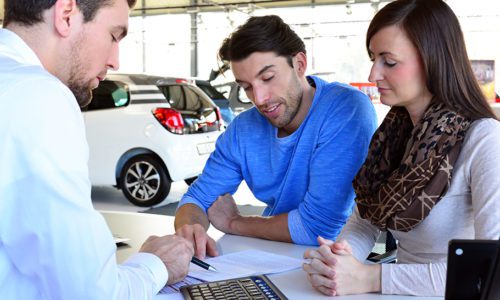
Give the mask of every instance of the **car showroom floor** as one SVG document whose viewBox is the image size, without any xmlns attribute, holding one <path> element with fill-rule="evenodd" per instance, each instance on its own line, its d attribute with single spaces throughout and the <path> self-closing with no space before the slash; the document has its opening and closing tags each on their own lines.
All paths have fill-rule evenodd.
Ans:
<svg viewBox="0 0 500 300">
<path fill-rule="evenodd" d="M 92 201 L 95 209 L 99 210 L 135 212 L 143 212 L 152 209 L 147 207 L 139 207 L 132 204 L 127 200 L 120 190 L 115 189 L 114 187 L 94 186 L 92 189 Z M 171 189 L 169 194 L 165 200 L 159 204 L 152 208 L 160 208 L 179 201 L 184 193 L 187 191 L 188 187 L 183 181 L 172 183 Z M 244 205 L 263 206 L 263 204 L 255 199 L 245 183 L 243 182 L 237 191 L 234 196 L 238 205 Z"/>
<path fill-rule="evenodd" d="M 165 200 L 152 208 L 146 207 L 140 207 L 132 205 L 123 195 L 120 191 L 112 187 L 98 187 L 94 186 L 92 189 L 92 199 L 94 208 L 98 210 L 113 211 L 138 212 L 142 212 L 167 215 L 174 215 L 176 204 L 177 202 L 187 190 L 188 186 L 183 182 L 177 182 L 172 184 L 171 191 Z M 255 199 L 244 181 L 234 195 L 237 204 L 242 215 L 260 215 L 264 207 L 262 203 Z M 381 234 L 378 241 L 372 251 L 379 253 L 384 253 L 385 243 L 385 234 Z"/>
</svg>

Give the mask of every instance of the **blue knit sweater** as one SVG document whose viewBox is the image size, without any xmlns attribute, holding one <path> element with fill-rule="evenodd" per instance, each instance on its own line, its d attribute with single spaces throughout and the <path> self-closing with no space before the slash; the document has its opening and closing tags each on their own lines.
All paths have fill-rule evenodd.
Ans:
<svg viewBox="0 0 500 300">
<path fill-rule="evenodd" d="M 263 215 L 268 216 L 288 213 L 288 224 L 290 234 L 294 243 L 300 244 L 317 245 L 316 239 L 318 235 L 331 239 L 335 239 L 351 214 L 354 201 L 354 193 L 351 182 L 365 159 L 371 137 L 376 127 L 376 116 L 372 105 L 368 97 L 354 88 L 338 83 L 328 83 L 316 77 L 309 77 L 309 81 L 314 80 L 316 90 L 310 110 L 300 127 L 291 135 L 281 138 L 277 138 L 277 131 L 255 107 L 237 116 L 217 141 L 215 150 L 208 160 L 202 174 L 189 189 L 180 202 L 179 207 L 187 203 L 193 203 L 206 211 L 219 196 L 226 193 L 234 194 L 242 180 L 245 180 L 249 188 L 257 199 L 267 204 Z"/>
</svg>

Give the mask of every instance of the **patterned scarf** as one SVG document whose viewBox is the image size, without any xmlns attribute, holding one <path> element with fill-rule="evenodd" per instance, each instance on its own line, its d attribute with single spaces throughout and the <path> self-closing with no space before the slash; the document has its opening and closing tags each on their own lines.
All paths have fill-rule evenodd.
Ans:
<svg viewBox="0 0 500 300">
<path fill-rule="evenodd" d="M 368 220 L 373 224 L 383 230 L 389 229 L 408 232 L 426 218 L 433 206 L 438 203 L 449 187 L 454 164 L 459 154 L 464 137 L 470 125 L 470 121 L 459 114 L 446 108 L 443 103 L 431 104 L 418 124 L 413 127 L 409 114 L 404 107 L 393 107 L 375 133 L 370 144 L 368 155 L 363 165 L 354 179 L 353 184 L 356 194 L 356 201 L 361 217 Z"/>
</svg>

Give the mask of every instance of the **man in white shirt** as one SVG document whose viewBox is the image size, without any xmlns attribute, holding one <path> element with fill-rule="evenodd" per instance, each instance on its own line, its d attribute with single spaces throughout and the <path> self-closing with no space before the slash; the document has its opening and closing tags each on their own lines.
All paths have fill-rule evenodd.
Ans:
<svg viewBox="0 0 500 300">
<path fill-rule="evenodd" d="M 0 293 L 2 299 L 150 299 L 166 284 L 178 281 L 186 275 L 194 250 L 191 243 L 179 236 L 149 237 L 138 253 L 121 265 L 117 265 L 115 254 L 116 248 L 111 234 L 102 216 L 93 209 L 90 197 L 91 185 L 88 178 L 88 149 L 80 107 L 86 105 L 91 97 L 91 92 L 105 76 L 108 69 L 118 69 L 118 43 L 127 34 L 129 9 L 136 0 L 5 0 L 4 29 L 0 29 L 0 146 L 0 254 Z"/>
</svg>

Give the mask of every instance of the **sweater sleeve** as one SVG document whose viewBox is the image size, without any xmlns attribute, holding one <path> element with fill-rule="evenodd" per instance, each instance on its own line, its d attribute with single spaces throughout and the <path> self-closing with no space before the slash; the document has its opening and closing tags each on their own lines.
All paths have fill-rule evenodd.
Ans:
<svg viewBox="0 0 500 300">
<path fill-rule="evenodd" d="M 408 295 L 431 296 L 442 296 L 444 293 L 446 270 L 446 263 L 427 264 L 383 264 L 382 269 L 381 280 L 382 294 L 397 294 Z M 348 241 L 352 248 L 354 257 L 360 261 L 363 262 L 371 251 L 380 232 L 378 228 L 359 216 L 357 208 L 337 239 L 344 239 Z"/>
<path fill-rule="evenodd" d="M 375 226 L 368 221 L 360 217 L 359 212 L 357 208 L 355 208 L 354 213 L 350 217 L 346 225 L 342 230 L 337 239 L 338 240 L 344 239 L 349 243 L 353 251 L 353 254 L 356 259 L 362 262 L 365 261 L 367 257 L 373 248 L 377 239 L 380 234 L 380 230 Z"/>
<path fill-rule="evenodd" d="M 486 119 L 480 121 L 474 129 L 474 135 L 473 139 L 469 145 L 475 145 L 468 151 L 467 156 L 474 158 L 468 161 L 469 165 L 467 167 L 470 171 L 470 178 L 467 178 L 470 183 L 472 198 L 472 204 L 474 219 L 474 233 L 476 239 L 499 239 L 500 235 L 500 178 L 499 174 L 500 166 L 500 122 L 492 119 Z"/>
<path fill-rule="evenodd" d="M 194 183 L 189 188 L 180 201 L 178 207 L 189 203 L 199 206 L 206 214 L 207 210 L 218 197 L 226 193 L 234 194 L 243 179 L 240 162 L 241 157 L 238 151 L 237 125 L 240 119 L 236 117 L 230 124 L 224 133 L 217 139 L 215 151 L 211 154 L 204 168 L 202 173 Z"/>
<path fill-rule="evenodd" d="M 382 294 L 397 294 L 404 295 L 427 296 L 443 296 L 446 279 L 446 263 L 441 262 L 439 263 L 417 264 L 383 264 L 381 280 Z"/>
<path fill-rule="evenodd" d="M 335 239 L 351 214 L 353 205 L 354 193 L 351 182 L 365 158 L 371 137 L 375 129 L 376 117 L 372 106 L 368 98 L 360 92 L 346 89 L 344 93 L 335 96 L 343 99 L 332 99 L 333 104 L 330 112 L 320 128 L 319 139 L 310 162 L 309 185 L 304 199 L 297 208 L 289 212 L 288 220 L 290 233 L 294 243 L 316 245 L 318 235 L 331 239 Z"/>
</svg>

